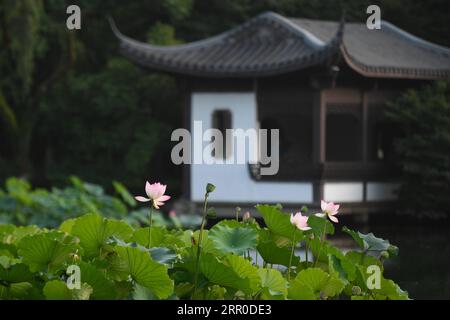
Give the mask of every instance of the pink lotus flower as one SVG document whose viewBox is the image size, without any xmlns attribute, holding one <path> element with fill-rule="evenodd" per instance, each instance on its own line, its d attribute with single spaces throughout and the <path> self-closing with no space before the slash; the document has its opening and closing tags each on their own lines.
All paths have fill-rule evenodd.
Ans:
<svg viewBox="0 0 450 320">
<path fill-rule="evenodd" d="M 336 204 L 335 204 L 332 202 L 327 202 L 323 200 L 321 202 L 321 207 L 322 213 L 317 213 L 316 216 L 321 217 L 323 217 L 328 216 L 328 217 L 332 222 L 337 223 L 338 223 L 338 219 L 334 216 L 337 215 L 340 205 Z"/>
<path fill-rule="evenodd" d="M 306 231 L 311 229 L 308 225 L 307 220 L 308 222 L 308 217 L 306 216 L 302 216 L 301 212 L 299 212 L 294 215 L 292 214 L 291 213 L 290 222 L 299 229 L 303 231 Z"/>
<path fill-rule="evenodd" d="M 163 203 L 171 198 L 171 197 L 167 195 L 164 195 L 164 194 L 166 190 L 166 185 L 163 185 L 159 183 L 160 182 L 151 184 L 147 181 L 145 187 L 145 191 L 148 197 L 148 198 L 141 196 L 136 196 L 135 199 L 140 202 L 147 202 L 152 201 L 152 206 L 153 204 L 154 208 L 159 209 L 159 206 L 161 206 L 165 204 Z"/>
</svg>

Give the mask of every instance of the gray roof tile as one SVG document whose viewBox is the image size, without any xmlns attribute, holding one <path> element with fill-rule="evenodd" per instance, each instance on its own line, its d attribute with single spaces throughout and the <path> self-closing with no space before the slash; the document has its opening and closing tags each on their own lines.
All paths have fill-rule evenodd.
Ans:
<svg viewBox="0 0 450 320">
<path fill-rule="evenodd" d="M 218 36 L 188 44 L 164 47 L 142 43 L 121 34 L 112 21 L 112 28 L 119 40 L 121 53 L 139 65 L 149 68 L 174 73 L 208 77 L 254 77 L 274 75 L 302 69 L 311 66 L 329 63 L 330 59 L 341 53 L 349 66 L 365 76 L 374 77 L 389 77 L 431 79 L 443 78 L 450 75 L 450 49 L 427 42 L 403 31 L 387 22 L 382 22 L 382 30 L 369 30 L 364 24 L 335 22 L 292 18 L 286 18 L 271 12 L 258 16 L 235 28 Z"/>
<path fill-rule="evenodd" d="M 349 62 L 361 69 L 357 71 L 370 73 L 374 76 L 383 76 L 387 75 L 405 77 L 409 75 L 413 77 L 436 78 L 450 76 L 450 49 L 436 45 L 416 37 L 396 27 L 388 22 L 383 21 L 379 30 L 370 30 L 362 23 L 346 23 L 343 41 L 343 49 Z M 333 37 L 333 33 L 339 24 L 335 22 L 301 19 L 290 19 L 296 24 L 310 31 L 323 41 L 327 41 Z"/>
</svg>

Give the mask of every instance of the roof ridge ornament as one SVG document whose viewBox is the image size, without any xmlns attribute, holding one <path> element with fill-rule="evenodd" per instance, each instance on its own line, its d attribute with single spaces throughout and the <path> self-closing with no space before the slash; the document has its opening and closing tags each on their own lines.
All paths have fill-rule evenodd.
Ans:
<svg viewBox="0 0 450 320">
<path fill-rule="evenodd" d="M 111 28 L 115 36 L 119 38 L 123 35 L 117 27 L 117 26 L 114 20 L 110 14 L 109 13 L 106 17 Z"/>
<path fill-rule="evenodd" d="M 272 11 L 268 11 L 260 15 L 253 19 L 264 18 L 268 18 L 272 20 L 276 21 L 280 23 L 284 26 L 298 35 L 300 35 L 302 38 L 304 40 L 315 49 L 319 49 L 327 45 L 321 40 L 310 32 L 303 28 L 295 24 L 287 18 L 283 16 Z"/>
</svg>

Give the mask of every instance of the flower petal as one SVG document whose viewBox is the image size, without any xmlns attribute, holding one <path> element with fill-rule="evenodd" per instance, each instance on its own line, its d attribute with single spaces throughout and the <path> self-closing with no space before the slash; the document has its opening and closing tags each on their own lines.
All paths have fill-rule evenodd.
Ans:
<svg viewBox="0 0 450 320">
<path fill-rule="evenodd" d="M 331 215 L 329 215 L 329 218 L 332 222 L 337 223 L 339 222 L 337 218 L 335 216 Z"/>
<path fill-rule="evenodd" d="M 167 201 L 172 198 L 170 197 L 172 196 L 165 195 L 160 196 L 157 200 L 158 201 L 163 201 L 161 202 Z"/>
<path fill-rule="evenodd" d="M 159 198 L 163 193 L 161 193 L 161 184 L 159 183 L 155 183 L 147 185 L 146 186 L 146 192 L 149 197 L 150 198 L 154 200 L 155 199 Z"/>
<path fill-rule="evenodd" d="M 321 200 L 321 209 L 322 211 L 326 211 L 327 209 L 327 202 L 326 202 L 323 200 Z"/>
<path fill-rule="evenodd" d="M 158 197 L 159 198 L 164 195 L 164 194 L 166 190 L 167 185 L 165 185 L 159 184 Z"/>
<path fill-rule="evenodd" d="M 142 196 L 136 196 L 135 199 L 140 202 L 148 202 L 152 200 L 147 198 L 146 198 Z"/>
<path fill-rule="evenodd" d="M 151 197 L 153 189 L 153 188 L 151 184 L 147 181 L 146 180 L 145 191 L 148 197 L 152 198 L 152 195 Z"/>
<path fill-rule="evenodd" d="M 324 210 L 327 214 L 333 211 L 334 209 L 334 204 L 333 202 L 329 202 L 328 204 L 327 202 L 326 209 Z"/>
<path fill-rule="evenodd" d="M 326 216 L 326 214 L 322 213 L 316 213 L 315 216 L 320 217 L 322 218 Z"/>
</svg>

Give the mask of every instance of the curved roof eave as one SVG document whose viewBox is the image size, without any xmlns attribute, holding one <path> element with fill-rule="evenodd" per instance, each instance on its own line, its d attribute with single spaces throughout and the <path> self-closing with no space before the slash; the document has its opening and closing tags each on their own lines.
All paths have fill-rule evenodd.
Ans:
<svg viewBox="0 0 450 320">
<path fill-rule="evenodd" d="M 256 17 L 226 32 L 210 38 L 186 44 L 163 47 L 140 42 L 123 35 L 116 26 L 112 18 L 108 17 L 112 30 L 121 43 L 121 50 L 124 55 L 139 65 L 148 68 L 172 73 L 206 77 L 258 77 L 275 75 L 294 71 L 325 62 L 331 56 L 339 51 L 339 45 L 342 41 L 344 23 L 342 22 L 337 31 L 335 36 L 327 42 L 321 40 L 303 28 L 294 24 L 286 18 L 272 12 L 267 12 Z M 215 45 L 240 32 L 252 26 L 252 24 L 265 20 L 277 23 L 294 35 L 300 41 L 310 48 L 310 53 L 304 56 L 295 57 L 274 63 L 263 63 L 259 66 L 255 67 L 229 68 L 223 68 L 215 66 L 210 68 L 200 67 L 182 65 L 164 58 L 166 54 L 181 52 L 185 50 L 195 50 L 201 48 L 206 48 L 211 45 Z M 153 58 L 154 53 L 161 56 L 158 58 Z"/>
<path fill-rule="evenodd" d="M 135 63 L 143 67 L 170 73 L 212 78 L 227 77 L 245 78 L 271 76 L 295 71 L 312 66 L 330 63 L 333 56 L 337 55 L 342 56 L 345 63 L 356 72 L 366 77 L 382 78 L 429 79 L 440 79 L 450 76 L 450 49 L 424 40 L 406 32 L 386 21 L 382 21 L 382 28 L 387 31 L 391 38 L 389 43 L 403 39 L 415 48 L 421 48 L 420 55 L 425 52 L 424 56 L 429 59 L 442 57 L 442 60 L 430 60 L 428 64 L 414 63 L 415 60 L 420 63 L 417 50 L 405 58 L 412 57 L 409 64 L 399 61 L 395 62 L 395 55 L 390 53 L 394 60 L 384 61 L 371 53 L 367 53 L 368 60 L 363 56 L 353 55 L 361 52 L 358 47 L 355 52 L 354 46 L 344 41 L 344 18 L 340 24 L 335 24 L 335 34 L 321 39 L 313 33 L 315 29 L 307 30 L 304 25 L 300 25 L 293 20 L 272 12 L 266 12 L 230 30 L 207 39 L 186 44 L 167 46 L 158 46 L 137 41 L 122 34 L 110 17 L 109 20 L 112 30 L 120 42 L 121 53 Z M 262 42 L 255 45 L 248 45 L 259 32 L 268 32 L 275 40 L 262 38 Z M 350 30 L 345 35 L 355 37 L 354 29 Z M 356 37 L 352 43 L 360 41 L 367 46 L 367 42 Z M 281 47 L 281 53 L 276 51 Z"/>
<path fill-rule="evenodd" d="M 244 23 L 218 35 L 202 40 L 195 41 L 190 43 L 166 46 L 159 46 L 140 42 L 129 37 L 120 32 L 111 16 L 107 17 L 113 32 L 119 40 L 126 42 L 145 49 L 164 52 L 169 51 L 188 49 L 192 49 L 206 46 L 218 41 L 222 40 L 244 29 L 256 21 L 263 19 L 268 19 L 276 21 L 284 25 L 288 29 L 304 39 L 310 46 L 316 49 L 320 49 L 326 46 L 327 44 L 308 31 L 293 23 L 288 19 L 274 12 L 266 12 Z"/>
</svg>

